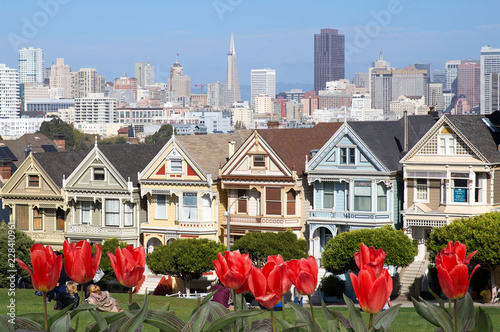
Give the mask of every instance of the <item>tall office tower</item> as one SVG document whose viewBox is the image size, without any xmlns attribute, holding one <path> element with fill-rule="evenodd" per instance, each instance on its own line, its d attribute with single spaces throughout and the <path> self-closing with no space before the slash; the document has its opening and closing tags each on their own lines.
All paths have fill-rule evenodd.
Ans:
<svg viewBox="0 0 500 332">
<path fill-rule="evenodd" d="M 419 63 L 413 64 L 413 66 L 418 70 L 426 70 L 427 74 L 427 83 L 430 83 L 431 81 L 431 64 Z"/>
<path fill-rule="evenodd" d="M 227 88 L 225 84 L 218 81 L 219 82 L 208 84 L 207 89 L 207 102 L 210 107 L 221 109 L 226 106 L 226 100 Z"/>
<path fill-rule="evenodd" d="M 371 108 L 376 109 L 383 109 L 384 113 L 390 112 L 390 103 L 392 100 L 392 69 L 380 68 L 371 68 L 370 73 L 370 88 Z"/>
<path fill-rule="evenodd" d="M 227 100 L 226 101 L 226 105 L 232 105 L 233 103 L 241 100 L 240 90 L 238 76 L 235 50 L 233 33 L 231 33 L 230 44 L 228 55 L 226 79 L 227 94 L 226 95 Z"/>
<path fill-rule="evenodd" d="M 379 59 L 377 61 L 373 62 L 372 63 L 372 67 L 369 68 L 368 73 L 368 88 L 371 93 L 372 90 L 372 72 L 375 70 L 389 70 L 394 69 L 390 67 L 390 62 L 387 61 L 383 59 L 382 51 L 380 51 Z M 372 101 L 372 105 L 374 101 L 373 98 L 373 94 L 371 97 Z"/>
<path fill-rule="evenodd" d="M 104 93 L 90 93 L 87 97 L 75 99 L 75 123 L 114 123 L 116 116 L 115 112 L 117 103 L 116 99 L 104 97 Z"/>
<path fill-rule="evenodd" d="M 490 98 L 491 108 L 493 111 L 500 110 L 500 74 L 498 73 L 494 73 L 490 74 Z"/>
<path fill-rule="evenodd" d="M 104 76 L 100 76 L 95 68 L 82 68 L 76 72 L 72 72 L 72 94 L 73 98 L 82 98 L 86 97 L 91 93 L 100 93 L 105 91 L 104 83 L 105 85 Z"/>
<path fill-rule="evenodd" d="M 345 78 L 345 40 L 344 35 L 338 33 L 338 29 L 321 29 L 320 34 L 314 34 L 314 90 L 317 92 L 326 88 L 326 82 L 339 80 Z"/>
<path fill-rule="evenodd" d="M 443 85 L 443 89 L 445 88 L 446 84 L 446 72 L 442 70 L 436 70 L 432 73 L 432 77 L 431 82 L 434 83 L 442 83 Z"/>
<path fill-rule="evenodd" d="M 428 106 L 430 107 L 434 107 L 435 112 L 436 111 L 440 111 L 440 112 L 444 110 L 443 91 L 443 84 L 441 83 L 429 83 L 429 97 Z"/>
<path fill-rule="evenodd" d="M 456 80 L 458 73 L 458 66 L 463 62 L 459 60 L 448 60 L 450 61 L 446 61 L 445 65 L 446 81 L 446 85 L 444 86 L 444 90 L 450 91 L 456 95 L 457 93 L 457 84 Z"/>
<path fill-rule="evenodd" d="M 135 100 L 137 100 L 137 79 L 135 78 L 128 78 L 125 72 L 124 76 L 115 79 L 114 82 L 114 86 L 113 86 L 115 90 L 129 90 L 133 92 Z"/>
<path fill-rule="evenodd" d="M 45 69 L 44 64 L 44 53 L 43 49 L 30 47 L 28 48 L 23 48 L 19 50 L 19 56 L 18 60 L 19 64 L 19 84 L 28 83 L 44 83 L 44 73 Z"/>
<path fill-rule="evenodd" d="M 497 110 L 493 108 L 491 96 L 492 90 L 492 74 L 500 73 L 500 49 L 498 48 L 494 49 L 489 46 L 485 46 L 481 48 L 480 64 L 481 78 L 481 97 L 480 106 L 481 114 L 490 114 Z"/>
<path fill-rule="evenodd" d="M 135 78 L 137 79 L 137 83 L 139 87 L 147 87 L 154 84 L 154 75 L 155 67 L 148 62 L 149 63 L 135 63 Z"/>
<path fill-rule="evenodd" d="M 276 73 L 274 69 L 266 68 L 262 69 L 251 69 L 251 104 L 254 105 L 255 101 L 255 97 L 261 94 L 266 94 L 271 97 L 275 99 L 276 91 Z"/>
<path fill-rule="evenodd" d="M 401 95 L 414 96 L 425 96 L 425 103 L 428 103 L 429 100 L 428 95 L 428 89 L 427 70 L 419 70 L 412 66 L 407 66 L 406 68 L 393 70 L 392 89 L 392 100 L 397 100 Z"/>
<path fill-rule="evenodd" d="M 191 94 L 190 89 L 190 77 L 183 74 L 183 66 L 176 61 L 171 67 L 170 74 L 168 81 L 168 85 L 169 91 L 175 91 L 177 100 L 180 104 L 184 106 L 188 105 L 190 98 Z"/>
<path fill-rule="evenodd" d="M 477 106 L 479 106 L 481 93 L 480 92 L 480 65 L 475 62 L 467 62 L 469 61 L 463 63 L 458 66 L 457 83 L 457 95 L 459 96 L 464 95 L 467 101 L 467 105 L 471 108 Z M 465 109 L 464 112 L 470 111 L 469 109 Z"/>
<path fill-rule="evenodd" d="M 16 69 L 12 69 L 8 67 L 4 64 L 0 64 L 0 118 L 19 118 L 19 92 L 18 73 Z"/>
<path fill-rule="evenodd" d="M 56 63 L 51 66 L 49 81 L 50 88 L 59 88 L 63 89 L 63 98 L 68 99 L 72 99 L 72 91 L 71 68 L 67 65 L 64 64 L 64 58 L 57 58 Z"/>
</svg>

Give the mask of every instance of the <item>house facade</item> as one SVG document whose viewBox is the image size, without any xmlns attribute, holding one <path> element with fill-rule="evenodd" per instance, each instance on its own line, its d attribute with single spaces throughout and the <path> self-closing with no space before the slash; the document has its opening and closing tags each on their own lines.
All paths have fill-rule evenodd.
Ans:
<svg viewBox="0 0 500 332">
<path fill-rule="evenodd" d="M 403 216 L 404 228 L 410 237 L 417 240 L 419 244 L 419 255 L 424 256 L 426 249 L 425 242 L 427 237 L 434 227 L 444 226 L 457 218 L 465 218 L 484 213 L 500 208 L 500 187 L 496 180 L 500 175 L 499 167 L 500 163 L 499 145 L 500 137 L 498 117 L 495 113 L 489 116 L 469 115 L 444 115 L 400 161 L 403 166 L 404 188 L 404 199 Z"/>
</svg>

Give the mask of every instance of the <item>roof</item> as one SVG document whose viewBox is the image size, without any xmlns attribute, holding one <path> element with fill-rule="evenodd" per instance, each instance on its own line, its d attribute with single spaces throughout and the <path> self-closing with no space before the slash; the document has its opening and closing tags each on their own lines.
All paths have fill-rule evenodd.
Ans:
<svg viewBox="0 0 500 332">
<path fill-rule="evenodd" d="M 229 158 L 229 142 L 234 140 L 235 144 L 234 151 L 236 151 L 251 134 L 252 130 L 240 130 L 235 132 L 226 134 L 212 134 L 202 135 L 180 136 L 176 136 L 176 139 L 202 169 L 206 174 L 211 174 L 213 179 L 217 178 L 219 174 L 219 167 L 225 164 Z"/>
<path fill-rule="evenodd" d="M 274 129 L 262 129 L 256 130 L 259 134 L 271 147 L 290 169 L 295 169 L 300 176 L 304 173 L 306 156 L 310 157 L 312 149 L 320 149 L 335 133 L 342 125 L 342 122 L 333 122 L 331 123 L 320 123 L 312 128 Z"/>
<path fill-rule="evenodd" d="M 32 134 L 26 134 L 22 136 L 16 140 L 0 140 L 0 147 L 4 146 L 8 147 L 17 158 L 18 160 L 13 162 L 16 168 L 25 160 L 26 156 L 25 151 L 27 147 L 31 144 L 31 153 L 45 153 L 46 149 L 42 146 L 47 145 L 52 145 L 58 151 L 65 151 L 65 150 L 57 146 L 55 142 L 47 137 L 41 133 L 36 133 Z"/>
<path fill-rule="evenodd" d="M 86 157 L 90 150 L 83 151 L 62 152 L 58 153 L 39 153 L 33 154 L 33 156 L 56 184 L 60 187 L 62 187 L 63 176 L 67 178 L 80 163 Z"/>
<path fill-rule="evenodd" d="M 401 168 L 399 161 L 404 148 L 404 117 L 396 121 L 355 121 L 347 123 L 355 133 L 387 168 L 392 171 L 396 171 Z M 436 122 L 436 119 L 429 115 L 423 116 L 408 116 L 408 150 L 412 148 L 428 131 Z"/>
</svg>

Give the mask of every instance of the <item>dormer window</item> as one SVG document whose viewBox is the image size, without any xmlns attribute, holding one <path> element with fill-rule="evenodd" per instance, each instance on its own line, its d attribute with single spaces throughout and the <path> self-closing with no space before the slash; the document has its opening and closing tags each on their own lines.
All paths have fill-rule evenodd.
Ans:
<svg viewBox="0 0 500 332">
<path fill-rule="evenodd" d="M 37 175 L 29 175 L 28 184 L 29 187 L 39 187 L 39 176 Z"/>
<path fill-rule="evenodd" d="M 355 163 L 355 153 L 356 149 L 355 148 L 351 148 L 343 147 L 344 148 L 340 148 L 340 164 L 343 165 L 354 165 Z"/>
<path fill-rule="evenodd" d="M 173 172 L 178 173 L 182 173 L 183 169 L 182 168 L 182 160 L 180 159 L 174 159 L 170 160 L 170 171 Z"/>
<path fill-rule="evenodd" d="M 265 155 L 254 155 L 253 158 L 253 167 L 265 168 L 264 167 L 266 166 L 265 159 Z"/>
<path fill-rule="evenodd" d="M 93 176 L 94 180 L 95 181 L 104 181 L 105 179 L 105 172 L 104 168 L 94 168 Z"/>
</svg>

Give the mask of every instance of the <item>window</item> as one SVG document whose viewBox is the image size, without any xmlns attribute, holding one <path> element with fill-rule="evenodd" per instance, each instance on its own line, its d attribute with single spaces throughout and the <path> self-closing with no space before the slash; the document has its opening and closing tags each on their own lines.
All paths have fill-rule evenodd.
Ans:
<svg viewBox="0 0 500 332">
<path fill-rule="evenodd" d="M 287 191 L 287 215 L 295 215 L 296 213 L 296 194 L 295 190 L 291 189 L 288 193 Z"/>
<path fill-rule="evenodd" d="M 42 215 L 41 211 L 37 208 L 34 208 L 33 211 L 33 229 L 36 230 L 42 230 Z"/>
<path fill-rule="evenodd" d="M 126 202 L 124 205 L 124 226 L 133 226 L 133 204 L 129 202 Z"/>
<path fill-rule="evenodd" d="M 325 182 L 323 186 L 323 208 L 328 209 L 332 209 L 334 206 L 334 183 L 332 182 Z"/>
<path fill-rule="evenodd" d="M 377 211 L 387 211 L 387 189 L 385 184 L 383 183 L 378 183 L 377 186 Z"/>
<path fill-rule="evenodd" d="M 108 226 L 120 226 L 120 201 L 117 199 L 106 199 L 105 202 L 105 225 Z"/>
<path fill-rule="evenodd" d="M 355 181 L 354 186 L 354 209 L 357 211 L 371 211 L 371 181 Z"/>
<path fill-rule="evenodd" d="M 263 155 L 254 155 L 253 158 L 253 167 L 261 167 L 261 168 L 266 166 L 265 160 L 265 156 Z"/>
<path fill-rule="evenodd" d="M 29 175 L 28 178 L 29 178 L 28 185 L 30 187 L 39 187 L 39 176 L 37 175 Z"/>
<path fill-rule="evenodd" d="M 416 201 L 427 202 L 428 200 L 428 186 L 427 179 L 417 179 L 416 182 Z"/>
<path fill-rule="evenodd" d="M 81 203 L 81 208 L 82 212 L 81 221 L 83 223 L 91 223 L 91 216 L 92 218 L 91 207 L 92 203 L 91 202 L 83 201 Z"/>
<path fill-rule="evenodd" d="M 23 230 L 28 230 L 29 228 L 29 209 L 28 205 L 16 205 L 16 228 Z"/>
<path fill-rule="evenodd" d="M 212 207 L 212 202 L 211 198 L 209 194 L 206 194 L 202 196 L 202 220 L 205 221 L 211 221 L 212 219 L 212 212 L 211 205 Z"/>
<path fill-rule="evenodd" d="M 483 202 L 483 192 L 484 192 L 483 188 L 485 184 L 485 180 L 487 175 L 487 173 L 475 173 L 475 203 L 479 203 Z"/>
<path fill-rule="evenodd" d="M 104 168 L 94 168 L 94 181 L 101 181 L 105 180 L 105 173 Z"/>
<path fill-rule="evenodd" d="M 246 213 L 248 212 L 247 207 L 248 207 L 248 203 L 247 199 L 238 199 L 240 197 L 246 196 L 246 190 L 238 189 L 237 194 L 237 198 L 238 200 L 237 204 L 238 210 L 237 208 L 237 213 Z"/>
<path fill-rule="evenodd" d="M 452 179 L 452 194 L 453 202 L 458 203 L 466 203 L 469 201 L 468 198 L 468 180 L 466 179 Z"/>
<path fill-rule="evenodd" d="M 182 214 L 183 220 L 196 220 L 198 219 L 197 210 L 197 194 L 192 192 L 185 192 L 187 193 L 183 193 L 183 209 Z"/>
<path fill-rule="evenodd" d="M 453 135 L 447 134 L 439 136 L 438 145 L 439 154 L 444 155 L 454 155 L 455 153 L 455 139 Z"/>
<path fill-rule="evenodd" d="M 155 219 L 167 219 L 167 200 L 166 195 L 158 195 L 158 194 L 154 196 L 156 196 L 155 207 Z"/>
<path fill-rule="evenodd" d="M 266 213 L 269 215 L 281 215 L 281 188 L 266 187 Z"/>
<path fill-rule="evenodd" d="M 340 164 L 343 165 L 354 165 L 355 163 L 355 148 L 340 148 Z"/>
<path fill-rule="evenodd" d="M 65 216 L 65 211 L 59 208 L 58 208 L 56 212 L 57 224 L 57 230 L 63 230 L 64 232 L 65 226 L 65 220 L 66 214 Z"/>
<path fill-rule="evenodd" d="M 182 160 L 180 159 L 174 159 L 170 160 L 170 171 L 172 172 L 176 172 L 180 173 L 183 171 L 182 164 Z"/>
</svg>

